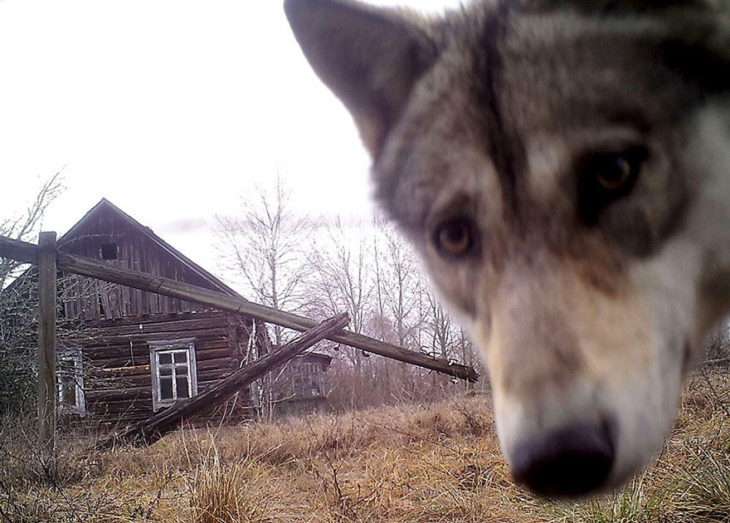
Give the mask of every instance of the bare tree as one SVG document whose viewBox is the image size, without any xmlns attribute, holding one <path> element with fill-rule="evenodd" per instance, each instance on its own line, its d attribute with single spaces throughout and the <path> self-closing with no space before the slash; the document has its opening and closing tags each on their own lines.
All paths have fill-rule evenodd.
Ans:
<svg viewBox="0 0 730 523">
<path fill-rule="evenodd" d="M 348 312 L 351 319 L 350 330 L 362 333 L 373 285 L 372 284 L 366 245 L 361 235 L 351 235 L 338 221 L 326 230 L 326 243 L 310 253 L 309 262 L 312 272 L 308 293 L 310 297 L 309 309 L 316 315 L 328 316 L 344 311 Z"/>
<path fill-rule="evenodd" d="M 62 193 L 65 188 L 61 171 L 52 176 L 39 187 L 34 197 L 27 205 L 23 213 L 15 216 L 0 216 L 0 235 L 19 240 L 27 241 L 33 239 L 38 233 L 47 209 Z M 0 257 L 0 289 L 4 288 L 18 274 L 23 264 L 15 260 Z"/>
<path fill-rule="evenodd" d="M 308 218 L 295 215 L 291 209 L 289 192 L 281 177 L 277 176 L 273 187 L 257 189 L 250 199 L 244 199 L 242 203 L 242 213 L 240 217 L 216 216 L 216 233 L 225 268 L 234 278 L 241 281 L 252 298 L 258 302 L 282 310 L 297 311 L 303 303 L 304 285 L 308 272 L 305 249 L 311 234 L 311 226 Z M 282 327 L 275 326 L 273 330 L 275 345 L 281 345 L 283 338 Z"/>
<path fill-rule="evenodd" d="M 406 243 L 392 226 L 388 224 L 380 224 L 378 228 L 379 235 L 382 239 L 383 247 L 375 246 L 379 262 L 377 266 L 379 273 L 376 277 L 379 297 L 379 305 L 391 319 L 395 333 L 395 342 L 402 346 L 420 349 L 417 339 L 417 330 L 422 320 L 423 307 L 420 301 L 425 282 L 415 256 Z"/>
<path fill-rule="evenodd" d="M 309 261 L 312 271 L 309 287 L 308 314 L 317 317 L 327 317 L 345 310 L 351 318 L 350 329 L 358 333 L 363 333 L 370 310 L 373 285 L 369 254 L 363 232 L 360 227 L 353 228 L 345 226 L 338 220 L 320 230 L 323 241 L 318 243 L 318 248 L 312 251 Z M 343 355 L 346 363 L 337 362 L 330 372 L 330 377 L 337 373 L 337 379 L 329 379 L 341 397 L 340 403 L 348 404 L 350 408 L 358 407 L 365 396 L 365 384 L 372 375 L 372 365 L 365 365 L 370 359 L 368 354 L 360 350 L 344 346 L 338 348 L 338 354 Z"/>
<path fill-rule="evenodd" d="M 445 311 L 438 300 L 431 292 L 424 292 L 428 305 L 428 320 L 427 318 L 430 342 L 430 352 L 434 357 L 447 358 L 452 358 L 455 356 L 450 352 L 456 347 L 455 339 L 456 333 L 451 318 Z"/>
<path fill-rule="evenodd" d="M 282 310 L 298 311 L 305 301 L 305 286 L 308 275 L 307 256 L 306 248 L 310 241 L 312 227 L 308 217 L 296 215 L 291 208 L 290 193 L 282 177 L 278 174 L 271 187 L 259 187 L 249 196 L 242 199 L 242 212 L 240 216 L 216 216 L 216 232 L 218 248 L 222 256 L 223 267 L 232 279 L 243 285 L 248 296 L 259 303 Z M 284 367 L 276 373 L 266 375 L 252 385 L 251 390 L 261 418 L 271 419 L 275 410 L 277 382 L 281 379 Z M 285 342 L 286 330 L 274 324 L 271 329 L 274 344 L 279 347 Z M 258 358 L 264 354 L 251 355 Z"/>
</svg>

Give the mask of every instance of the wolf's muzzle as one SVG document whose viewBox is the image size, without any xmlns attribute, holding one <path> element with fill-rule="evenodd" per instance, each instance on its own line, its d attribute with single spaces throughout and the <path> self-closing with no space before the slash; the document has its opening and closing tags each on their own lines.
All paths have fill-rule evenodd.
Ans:
<svg viewBox="0 0 730 523">
<path fill-rule="evenodd" d="M 589 494 L 602 486 L 608 477 L 614 463 L 615 451 L 609 423 L 591 423 L 579 422 L 540 437 L 533 437 L 518 444 L 515 449 L 512 467 L 515 481 L 524 485 L 537 494 L 552 497 L 571 497 Z"/>
</svg>

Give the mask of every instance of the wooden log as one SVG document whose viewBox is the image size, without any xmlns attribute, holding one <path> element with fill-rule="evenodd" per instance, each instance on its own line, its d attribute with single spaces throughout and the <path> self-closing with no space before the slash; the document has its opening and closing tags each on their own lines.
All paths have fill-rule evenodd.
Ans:
<svg viewBox="0 0 730 523">
<path fill-rule="evenodd" d="M 121 376 L 140 373 L 134 370 L 145 366 L 149 374 L 149 348 L 146 353 L 138 352 L 135 348 L 134 357 L 134 363 L 129 355 L 121 357 L 87 358 L 88 375 L 94 377 L 100 377 Z M 228 358 L 233 361 L 237 361 L 228 349 L 220 349 L 198 350 L 196 346 L 196 360 L 199 370 L 202 362 L 224 358 Z M 125 350 L 129 351 L 128 347 L 122 347 L 111 348 L 110 351 L 116 350 L 116 354 L 122 354 Z"/>
<path fill-rule="evenodd" d="M 310 329 L 317 324 L 314 320 L 250 302 L 242 298 L 227 295 L 174 280 L 144 273 L 110 266 L 100 262 L 68 254 L 58 253 L 58 267 L 69 272 L 168 296 L 204 304 L 220 309 L 250 316 L 263 321 L 300 331 Z M 480 377 L 474 368 L 429 356 L 359 334 L 345 331 L 327 339 L 407 363 L 444 373 L 475 383 Z M 0 248 L 0 255 L 31 262 L 38 249 L 34 245 L 1 237 Z"/>
<path fill-rule="evenodd" d="M 344 313 L 325 320 L 319 325 L 301 334 L 277 350 L 240 369 L 201 394 L 180 402 L 128 428 L 101 442 L 96 448 L 108 448 L 118 441 L 133 440 L 140 440 L 147 443 L 152 443 L 168 432 L 183 418 L 192 416 L 206 409 L 223 403 L 237 392 L 265 374 L 285 363 L 301 352 L 335 332 L 345 327 L 349 322 L 349 316 Z"/>
<path fill-rule="evenodd" d="M 148 341 L 156 340 L 160 341 L 173 340 L 184 338 L 191 338 L 202 339 L 206 337 L 220 340 L 224 339 L 218 331 L 223 331 L 223 329 L 213 329 L 209 330 L 190 330 L 171 333 L 134 334 L 126 336 L 116 336 L 111 333 L 109 335 L 94 333 L 93 336 L 98 340 L 95 344 L 93 341 L 86 345 L 90 348 L 102 348 L 106 346 L 123 345 L 129 345 L 130 341 L 133 343 L 145 343 Z"/>
<path fill-rule="evenodd" d="M 39 310 L 38 339 L 38 415 L 39 443 L 42 456 L 55 457 L 56 443 L 55 439 L 56 423 L 56 306 L 57 286 L 56 275 L 57 271 L 56 260 L 56 232 L 41 232 L 39 237 L 38 260 L 38 288 Z"/>
<path fill-rule="evenodd" d="M 37 264 L 38 262 L 38 257 L 39 247 L 33 244 L 1 236 L 0 237 L 0 257 L 12 259 L 26 263 Z"/>
<path fill-rule="evenodd" d="M 151 397 L 151 380 L 147 380 L 147 384 L 140 386 L 134 386 L 130 385 L 126 386 L 118 381 L 116 387 L 105 389 L 94 389 L 86 392 L 86 397 L 90 402 L 111 401 L 131 400 L 136 398 L 145 397 Z"/>
<path fill-rule="evenodd" d="M 152 398 L 151 395 L 148 397 L 142 397 L 127 401 L 90 402 L 87 405 L 87 409 L 93 413 L 95 417 L 101 415 L 114 413 L 121 414 L 135 412 L 146 412 L 148 418 L 152 413 Z"/>
<path fill-rule="evenodd" d="M 191 321 L 201 321 L 208 320 L 206 324 L 225 326 L 226 325 L 224 313 L 217 310 L 209 309 L 194 312 L 170 313 L 163 313 L 146 316 L 128 316 L 111 320 L 100 319 L 91 323 L 92 327 L 99 328 L 131 326 L 134 329 L 138 329 L 140 324 L 146 329 L 155 324 L 162 326 L 166 326 L 171 322 L 178 321 L 182 322 Z"/>
<path fill-rule="evenodd" d="M 86 374 L 94 379 L 91 383 L 94 389 L 113 388 L 118 388 L 122 386 L 132 386 L 135 384 L 151 383 L 150 364 L 134 366 L 92 370 Z M 206 360 L 197 362 L 196 369 L 198 375 L 205 375 L 209 371 L 227 372 L 230 373 L 238 369 L 237 361 L 231 357 L 227 357 L 218 359 Z"/>
<path fill-rule="evenodd" d="M 127 354 L 121 357 L 109 358 L 106 357 L 97 359 L 87 358 L 87 366 L 94 371 L 106 369 L 118 369 L 126 367 L 144 365 L 149 365 L 150 362 L 148 350 L 147 354 L 137 355 L 135 354 L 133 359 L 129 354 Z M 121 347 L 117 354 L 123 354 L 124 347 Z"/>
<path fill-rule="evenodd" d="M 113 332 L 116 336 L 140 334 L 141 330 L 144 334 L 157 333 L 176 332 L 182 330 L 189 330 L 193 329 L 202 330 L 208 329 L 218 331 L 224 336 L 228 327 L 227 318 L 224 316 L 212 317 L 209 315 L 200 315 L 203 317 L 192 317 L 180 319 L 171 318 L 168 314 L 160 317 L 158 321 L 145 323 L 141 321 L 133 322 L 123 322 L 119 319 L 115 321 L 104 320 L 95 325 L 91 325 L 91 330 L 97 330 L 104 333 Z"/>
<path fill-rule="evenodd" d="M 240 297 L 227 295 L 178 281 L 120 268 L 114 267 L 73 255 L 59 253 L 58 261 L 59 267 L 66 271 L 177 298 L 193 301 L 221 309 L 250 316 L 257 319 L 300 331 L 313 328 L 318 323 L 308 318 L 250 302 Z M 471 367 L 436 358 L 346 330 L 327 337 L 327 339 L 373 353 L 447 374 L 473 382 L 478 380 L 479 374 Z"/>
<path fill-rule="evenodd" d="M 149 364 L 111 368 L 93 368 L 86 371 L 85 375 L 91 378 L 97 378 L 93 380 L 94 386 L 107 380 L 118 380 L 116 379 L 126 380 L 131 377 L 146 376 L 149 381 L 150 371 L 150 365 Z"/>
</svg>

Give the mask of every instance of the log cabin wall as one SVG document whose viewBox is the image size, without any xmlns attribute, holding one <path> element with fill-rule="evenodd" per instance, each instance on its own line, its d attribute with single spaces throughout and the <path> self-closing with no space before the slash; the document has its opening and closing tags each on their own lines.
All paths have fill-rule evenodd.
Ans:
<svg viewBox="0 0 730 523">
<path fill-rule="evenodd" d="M 200 391 L 226 377 L 239 367 L 244 360 L 252 323 L 233 314 L 215 311 L 152 315 L 141 318 L 128 318 L 98 321 L 87 327 L 88 337 L 82 348 L 85 371 L 84 389 L 87 413 L 100 421 L 117 422 L 123 424 L 147 418 L 153 414 L 152 393 L 152 379 L 150 359 L 150 343 L 184 339 L 194 339 L 198 390 Z M 249 395 L 244 391 L 244 398 L 238 398 L 239 406 L 250 407 Z"/>
</svg>

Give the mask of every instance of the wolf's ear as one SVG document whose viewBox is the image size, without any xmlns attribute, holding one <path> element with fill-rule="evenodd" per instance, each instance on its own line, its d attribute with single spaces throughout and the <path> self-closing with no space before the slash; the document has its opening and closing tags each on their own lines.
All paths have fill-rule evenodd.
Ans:
<svg viewBox="0 0 730 523">
<path fill-rule="evenodd" d="M 398 11 L 367 6 L 347 0 L 285 0 L 285 11 L 296 38 L 310 64 L 321 79 L 340 98 L 352 115 L 367 149 L 373 157 L 377 157 L 388 133 L 404 107 L 414 83 L 433 61 L 436 55 L 436 48 L 422 29 L 410 22 Z"/>
</svg>

